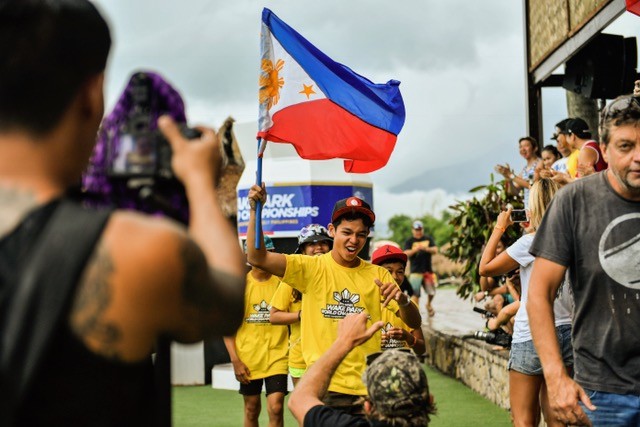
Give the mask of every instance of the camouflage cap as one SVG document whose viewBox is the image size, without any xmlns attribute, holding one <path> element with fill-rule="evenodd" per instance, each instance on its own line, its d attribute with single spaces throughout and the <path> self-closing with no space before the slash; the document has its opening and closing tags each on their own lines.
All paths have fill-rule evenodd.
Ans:
<svg viewBox="0 0 640 427">
<path fill-rule="evenodd" d="M 376 412 L 383 416 L 393 418 L 409 418 L 414 419 L 425 417 L 425 424 L 428 419 L 429 405 L 429 392 L 427 378 L 419 360 L 413 352 L 399 349 L 392 349 L 383 352 L 368 366 L 363 376 L 363 380 L 368 390 L 369 399 L 373 405 Z"/>
</svg>

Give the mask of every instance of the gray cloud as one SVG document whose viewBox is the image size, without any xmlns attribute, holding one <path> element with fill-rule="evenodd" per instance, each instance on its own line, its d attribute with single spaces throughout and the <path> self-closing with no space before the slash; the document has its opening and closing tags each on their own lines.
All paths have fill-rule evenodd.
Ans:
<svg viewBox="0 0 640 427">
<path fill-rule="evenodd" d="M 257 117 L 257 88 L 261 7 L 267 6 L 329 56 L 376 82 L 384 82 L 392 78 L 400 80 L 407 111 L 406 123 L 388 166 L 372 175 L 375 185 L 398 191 L 442 188 L 450 192 L 463 191 L 485 181 L 496 163 L 508 162 L 515 167 L 521 164 L 517 151 L 517 139 L 525 134 L 524 63 L 521 1 L 405 0 L 395 3 L 372 0 L 325 0 L 320 2 L 269 0 L 261 2 L 254 0 L 192 0 L 181 2 L 160 2 L 148 0 L 97 0 L 111 22 L 116 41 L 107 77 L 107 96 L 111 106 L 134 69 L 147 68 L 158 70 L 184 94 L 190 119 L 217 124 L 230 114 L 240 121 L 255 121 Z M 556 89 L 545 89 L 544 123 L 547 141 L 553 124 L 566 115 L 563 92 Z M 618 27 L 638 33 L 638 18 L 626 16 Z"/>
</svg>

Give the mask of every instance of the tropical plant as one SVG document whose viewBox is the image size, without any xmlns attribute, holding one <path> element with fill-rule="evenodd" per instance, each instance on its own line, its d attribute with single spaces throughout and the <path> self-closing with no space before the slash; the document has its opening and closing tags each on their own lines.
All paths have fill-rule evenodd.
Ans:
<svg viewBox="0 0 640 427">
<path fill-rule="evenodd" d="M 461 201 L 450 207 L 453 213 L 449 222 L 453 229 L 450 241 L 450 245 L 445 253 L 449 258 L 463 263 L 463 281 L 456 292 L 463 298 L 467 298 L 474 294 L 479 288 L 479 280 L 478 267 L 484 245 L 487 241 L 492 232 L 498 213 L 509 205 L 515 208 L 523 208 L 522 199 L 520 195 L 514 196 L 508 189 L 508 183 L 504 181 L 495 182 L 493 174 L 490 174 L 490 184 L 472 188 L 469 192 L 479 194 L 468 200 Z M 507 237 L 514 242 L 519 236 L 517 227 L 510 227 L 507 232 Z"/>
</svg>

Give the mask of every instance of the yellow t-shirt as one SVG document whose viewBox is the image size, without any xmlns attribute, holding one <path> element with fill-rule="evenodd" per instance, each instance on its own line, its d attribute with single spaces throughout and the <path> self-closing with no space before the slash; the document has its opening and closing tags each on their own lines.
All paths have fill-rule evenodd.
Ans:
<svg viewBox="0 0 640 427">
<path fill-rule="evenodd" d="M 382 308 L 382 320 L 384 323 L 382 330 L 384 332 L 394 327 L 398 327 L 410 332 L 414 330 L 411 328 L 396 314 L 388 309 Z M 386 350 L 390 349 L 408 347 L 407 342 L 401 340 L 391 339 L 382 345 L 382 350 Z"/>
<path fill-rule="evenodd" d="M 330 253 L 318 256 L 286 255 L 287 266 L 283 281 L 303 293 L 301 331 L 303 356 L 307 366 L 311 366 L 332 344 L 337 339 L 337 322 L 347 314 L 365 311 L 369 314 L 368 325 L 381 319 L 381 298 L 379 289 L 373 280 L 378 279 L 383 283 L 395 283 L 392 277 L 386 269 L 360 260 L 360 266 L 353 268 L 343 267 L 336 263 Z M 330 383 L 329 390 L 352 395 L 366 395 L 367 391 L 362 381 L 362 374 L 366 366 L 366 355 L 381 351 L 381 333 L 376 333 L 370 340 L 350 352 L 337 369 Z M 396 301 L 391 301 L 388 308 L 396 313 L 399 308 Z"/>
<path fill-rule="evenodd" d="M 575 178 L 577 174 L 578 160 L 578 158 L 580 150 L 575 150 L 568 156 L 567 161 L 567 171 L 572 178 Z"/>
<path fill-rule="evenodd" d="M 300 298 L 294 302 L 293 288 L 282 281 L 278 287 L 271 300 L 271 306 L 281 311 L 292 312 L 297 312 L 301 310 L 302 303 Z M 289 344 L 289 366 L 298 369 L 307 369 L 302 355 L 301 342 L 301 327 L 300 322 L 296 322 L 289 325 L 290 329 Z"/>
<path fill-rule="evenodd" d="M 269 320 L 270 308 L 268 304 L 277 288 L 280 281 L 278 277 L 272 275 L 267 281 L 261 282 L 257 281 L 249 271 L 246 277 L 244 320 L 237 332 L 235 337 L 236 349 L 239 358 L 249 369 L 251 374 L 250 379 L 254 380 L 280 374 L 287 374 L 288 347 L 287 343 L 288 337 L 288 328 L 284 325 L 272 325 Z"/>
</svg>

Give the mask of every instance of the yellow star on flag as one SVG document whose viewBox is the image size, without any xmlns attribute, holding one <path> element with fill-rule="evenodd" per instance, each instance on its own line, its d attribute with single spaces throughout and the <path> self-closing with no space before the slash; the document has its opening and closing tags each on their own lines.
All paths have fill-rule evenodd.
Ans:
<svg viewBox="0 0 640 427">
<path fill-rule="evenodd" d="M 298 93 L 303 94 L 307 95 L 307 99 L 310 99 L 310 95 L 312 94 L 316 94 L 316 93 L 313 89 L 313 85 L 306 86 L 308 85 L 303 84 L 303 90 L 302 90 Z"/>
</svg>

